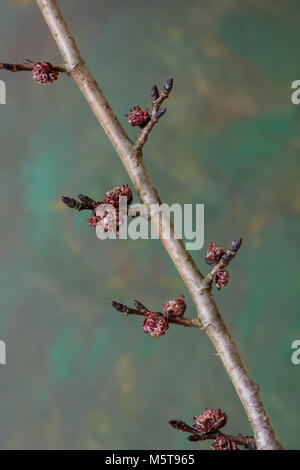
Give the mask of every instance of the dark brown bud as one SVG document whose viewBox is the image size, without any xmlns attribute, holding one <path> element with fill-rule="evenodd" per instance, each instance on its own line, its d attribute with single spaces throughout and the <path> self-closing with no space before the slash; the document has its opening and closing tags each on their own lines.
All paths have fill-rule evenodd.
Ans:
<svg viewBox="0 0 300 470">
<path fill-rule="evenodd" d="M 61 199 L 67 207 L 74 209 L 78 211 L 88 209 L 85 205 L 74 199 L 66 196 L 62 196 Z"/>
<path fill-rule="evenodd" d="M 83 201 L 86 197 L 86 203 L 84 202 L 80 202 L 72 198 L 66 196 L 62 196 L 61 199 L 67 207 L 74 209 L 80 212 L 80 211 L 85 210 L 93 210 L 96 204 L 100 204 L 95 202 L 91 199 L 86 196 L 78 195 L 78 197 Z M 90 202 L 88 201 L 93 201 L 93 205 L 92 206 Z"/>
<path fill-rule="evenodd" d="M 164 108 L 160 109 L 156 114 L 155 112 L 155 119 L 158 119 L 164 115 L 166 111 L 166 108 Z"/>
<path fill-rule="evenodd" d="M 111 301 L 111 305 L 118 311 L 126 314 L 128 309 L 125 305 L 122 304 L 115 301 Z"/>
<path fill-rule="evenodd" d="M 231 243 L 230 250 L 236 252 L 239 250 L 239 249 L 242 243 L 242 238 L 240 238 L 235 240 Z"/>
<path fill-rule="evenodd" d="M 163 87 L 163 90 L 162 90 L 165 95 L 168 95 L 171 91 L 173 87 L 173 78 L 171 77 L 169 77 L 165 83 Z"/>
<path fill-rule="evenodd" d="M 183 426 L 184 428 L 185 423 L 181 421 L 177 420 L 170 420 L 169 423 L 174 429 L 178 430 L 182 430 Z"/>
<path fill-rule="evenodd" d="M 92 199 L 89 197 L 84 195 L 78 194 L 78 197 L 87 208 L 93 210 L 97 202 Z M 99 205 L 99 202 L 98 203 Z"/>
<path fill-rule="evenodd" d="M 13 64 L 1 63 L 0 65 L 0 69 L 6 70 L 9 71 L 16 71 L 16 66 Z"/>
<path fill-rule="evenodd" d="M 223 255 L 221 259 L 222 261 L 223 262 L 227 264 L 231 261 L 234 256 L 234 253 L 230 251 L 227 252 Z"/>
<path fill-rule="evenodd" d="M 143 304 L 136 300 L 134 300 L 134 304 L 137 310 L 142 311 L 140 312 L 144 312 L 148 310 L 146 308 Z"/>
<path fill-rule="evenodd" d="M 159 97 L 159 92 L 156 84 L 155 83 L 152 87 L 151 92 L 151 97 L 152 101 L 156 101 Z"/>
<path fill-rule="evenodd" d="M 169 423 L 173 428 L 182 432 L 187 432 L 191 434 L 192 435 L 188 437 L 189 440 L 202 440 L 202 436 L 190 426 L 186 423 L 182 421 L 178 420 L 173 420 L 169 421 Z M 197 436 L 197 438 L 193 439 L 190 437 L 193 436 Z"/>
<path fill-rule="evenodd" d="M 77 204 L 78 206 L 78 201 L 75 200 L 75 199 L 65 196 L 61 196 L 61 199 L 67 207 L 71 208 L 75 208 L 76 209 Z"/>
</svg>

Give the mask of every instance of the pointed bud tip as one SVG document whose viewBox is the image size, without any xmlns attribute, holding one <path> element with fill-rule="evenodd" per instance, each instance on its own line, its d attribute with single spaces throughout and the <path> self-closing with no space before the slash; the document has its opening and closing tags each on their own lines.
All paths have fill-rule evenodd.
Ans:
<svg viewBox="0 0 300 470">
<path fill-rule="evenodd" d="M 168 95 L 171 91 L 173 87 L 173 80 L 171 76 L 164 84 L 163 87 L 162 92 L 166 95 Z"/>
<path fill-rule="evenodd" d="M 171 77 L 169 77 L 164 84 L 163 89 L 163 91 L 165 94 L 169 94 L 171 91 L 173 87 L 173 78 Z"/>
<path fill-rule="evenodd" d="M 155 114 L 155 118 L 158 119 L 162 117 L 165 113 L 167 108 L 163 108 L 161 109 Z"/>
<path fill-rule="evenodd" d="M 128 310 L 128 309 L 129 308 L 124 305 L 120 303 L 115 301 L 111 301 L 111 305 L 118 311 L 122 313 L 123 313 L 127 314 Z"/>
<path fill-rule="evenodd" d="M 241 246 L 242 242 L 242 237 L 239 238 L 235 240 L 231 243 L 231 249 L 235 251 L 238 251 Z"/>
<path fill-rule="evenodd" d="M 151 95 L 152 101 L 154 101 L 158 99 L 159 97 L 159 92 L 156 84 L 155 83 L 152 87 L 151 91 Z"/>
<path fill-rule="evenodd" d="M 111 301 L 111 305 L 117 310 L 120 311 L 120 308 L 121 310 L 123 306 L 121 306 L 123 305 L 115 301 Z"/>
<path fill-rule="evenodd" d="M 175 428 L 177 426 L 178 422 L 178 420 L 171 420 L 167 423 L 170 423 L 168 424 Z"/>
<path fill-rule="evenodd" d="M 142 311 L 142 312 L 146 311 L 146 307 L 140 302 L 138 300 L 134 300 L 134 304 L 137 310 Z"/>
<path fill-rule="evenodd" d="M 69 207 L 73 207 L 74 203 L 74 199 L 71 198 L 66 196 L 61 196 L 61 199 L 63 203 Z"/>
</svg>

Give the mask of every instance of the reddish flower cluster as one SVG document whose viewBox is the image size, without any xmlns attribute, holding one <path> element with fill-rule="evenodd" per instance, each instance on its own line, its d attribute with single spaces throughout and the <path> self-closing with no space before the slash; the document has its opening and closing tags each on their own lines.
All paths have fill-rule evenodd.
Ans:
<svg viewBox="0 0 300 470">
<path fill-rule="evenodd" d="M 101 203 L 95 209 L 91 217 L 87 219 L 87 223 L 91 226 L 95 227 L 100 226 L 103 232 L 108 233 L 108 232 L 113 233 L 119 233 L 119 228 L 123 221 L 119 214 L 119 211 L 113 208 L 114 209 L 110 211 L 106 210 L 101 210 Z"/>
<path fill-rule="evenodd" d="M 220 409 L 214 410 L 208 409 L 206 408 L 204 412 L 200 415 L 194 417 L 195 424 L 194 426 L 201 434 L 205 434 L 217 431 L 218 430 L 225 425 L 227 421 L 227 417 L 226 413 L 223 413 Z"/>
<path fill-rule="evenodd" d="M 225 250 L 219 246 L 217 246 L 215 242 L 211 242 L 209 245 L 209 249 L 206 254 L 205 260 L 207 264 L 212 265 L 216 264 L 220 261 L 222 257 L 226 252 L 226 250 Z"/>
<path fill-rule="evenodd" d="M 141 128 L 145 127 L 146 124 L 150 121 L 150 117 L 147 108 L 143 110 L 138 106 L 134 106 L 136 107 L 131 108 L 129 113 L 124 115 L 128 118 L 128 123 L 132 126 L 138 126 Z"/>
<path fill-rule="evenodd" d="M 220 437 L 217 437 L 212 445 L 212 449 L 215 450 L 239 450 L 235 442 L 231 441 L 229 438 L 222 436 L 218 436 Z"/>
<path fill-rule="evenodd" d="M 130 205 L 133 199 L 132 191 L 131 190 L 128 185 L 123 185 L 119 187 L 117 187 L 107 192 L 102 196 L 102 200 L 104 204 L 110 204 L 114 206 L 115 207 L 119 207 L 119 198 L 122 197 L 127 197 L 127 205 Z"/>
<path fill-rule="evenodd" d="M 222 433 L 220 430 L 227 422 L 227 415 L 220 410 L 221 409 L 213 410 L 206 409 L 201 415 L 193 417 L 196 423 L 193 430 L 190 425 L 189 425 L 183 421 L 177 420 L 172 420 L 168 422 L 173 428 L 183 432 L 189 433 L 188 440 L 192 442 L 205 441 L 203 440 L 214 439 L 212 446 L 212 450 L 239 450 L 237 443 L 247 449 L 252 450 L 256 449 L 255 441 L 253 437 L 246 436 L 244 437 L 240 434 L 237 436 L 233 436 Z"/>
<path fill-rule="evenodd" d="M 91 217 L 86 220 L 86 221 L 89 225 L 90 226 L 91 226 L 95 228 L 98 222 L 99 224 L 100 220 L 100 217 L 96 215 L 96 208 L 100 206 L 97 206 L 93 212 Z"/>
<path fill-rule="evenodd" d="M 34 80 L 41 84 L 46 84 L 51 83 L 56 80 L 57 80 L 58 76 L 58 72 L 53 71 L 52 68 L 51 64 L 47 62 L 38 62 L 34 64 L 32 72 L 32 76 Z"/>
<path fill-rule="evenodd" d="M 179 298 L 173 299 L 168 301 L 161 305 L 164 313 L 166 317 L 174 317 L 172 318 L 183 316 L 185 312 L 186 308 L 186 305 L 183 299 L 185 295 L 181 295 Z"/>
<path fill-rule="evenodd" d="M 150 333 L 153 338 L 157 338 L 164 335 L 166 331 L 168 328 L 168 320 L 164 316 L 157 313 L 151 312 L 146 312 L 145 317 L 143 323 L 143 331 L 146 333 Z"/>
<path fill-rule="evenodd" d="M 229 272 L 222 268 L 226 267 L 235 256 L 240 247 L 242 243 L 242 237 L 232 241 L 228 250 L 224 250 L 221 246 L 217 246 L 215 242 L 211 242 L 209 245 L 209 249 L 206 254 L 205 259 L 207 264 L 215 266 L 209 275 L 209 279 L 213 281 L 219 290 L 223 287 L 227 285 L 229 280 Z"/>
<path fill-rule="evenodd" d="M 94 209 L 90 218 L 85 221 L 91 226 L 96 227 L 100 226 L 104 233 L 119 233 L 119 228 L 123 221 L 119 211 L 119 200 L 120 196 L 127 197 L 127 206 L 132 202 L 133 198 L 132 192 L 128 185 L 122 185 L 111 190 L 105 193 L 102 197 L 102 201 L 95 205 Z M 107 210 L 109 209 L 101 206 L 105 204 L 112 206 L 112 210 Z"/>
<path fill-rule="evenodd" d="M 224 269 L 220 269 L 215 273 L 213 281 L 218 289 L 219 290 L 223 287 L 227 285 L 229 281 L 229 275 L 228 271 Z"/>
</svg>

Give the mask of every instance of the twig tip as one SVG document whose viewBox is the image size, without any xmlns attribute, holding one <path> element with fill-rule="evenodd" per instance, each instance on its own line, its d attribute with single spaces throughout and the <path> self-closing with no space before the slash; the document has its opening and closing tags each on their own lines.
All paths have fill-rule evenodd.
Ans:
<svg viewBox="0 0 300 470">
<path fill-rule="evenodd" d="M 146 307 L 140 302 L 138 300 L 134 300 L 134 304 L 137 310 L 142 311 L 140 312 L 144 312 L 146 311 Z"/>
</svg>

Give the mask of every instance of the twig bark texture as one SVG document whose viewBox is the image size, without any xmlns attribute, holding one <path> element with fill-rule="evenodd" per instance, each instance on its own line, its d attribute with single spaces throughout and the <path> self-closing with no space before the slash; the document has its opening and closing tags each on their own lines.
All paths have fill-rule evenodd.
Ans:
<svg viewBox="0 0 300 470">
<path fill-rule="evenodd" d="M 163 211 L 159 222 L 159 217 L 154 217 L 151 221 L 159 235 L 161 240 L 189 291 L 194 301 L 199 319 L 214 345 L 243 405 L 251 424 L 257 444 L 258 449 L 282 449 L 281 445 L 276 435 L 260 396 L 260 392 L 258 387 L 251 377 L 221 316 L 212 295 L 210 283 L 201 274 L 181 240 L 173 238 L 174 229 L 171 225 L 171 238 L 169 238 L 170 222 L 168 215 Z M 142 146 L 145 141 L 140 141 L 135 144 L 131 141 L 119 122 L 100 88 L 86 65 L 59 9 L 55 0 L 36 0 L 64 60 L 69 74 L 79 87 L 99 122 L 110 140 L 121 160 L 143 204 L 147 205 L 148 211 L 154 205 L 160 205 L 161 201 L 142 160 Z"/>
</svg>

